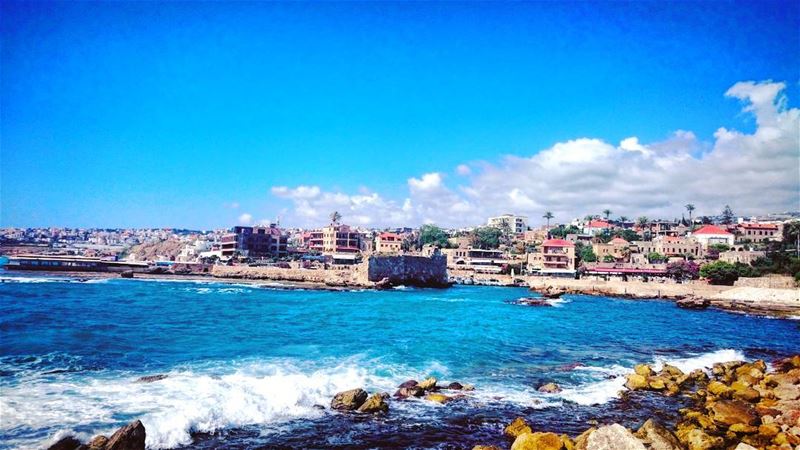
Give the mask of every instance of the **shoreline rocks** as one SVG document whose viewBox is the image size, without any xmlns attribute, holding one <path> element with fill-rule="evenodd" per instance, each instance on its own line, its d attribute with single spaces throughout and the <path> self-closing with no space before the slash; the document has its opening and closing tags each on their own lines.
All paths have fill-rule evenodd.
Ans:
<svg viewBox="0 0 800 450">
<path fill-rule="evenodd" d="M 145 450 L 146 429 L 140 420 L 136 420 L 118 429 L 110 438 L 100 435 L 95 437 L 86 444 L 83 444 L 73 436 L 68 436 L 61 439 L 57 442 L 49 447 L 48 450 Z"/>
</svg>

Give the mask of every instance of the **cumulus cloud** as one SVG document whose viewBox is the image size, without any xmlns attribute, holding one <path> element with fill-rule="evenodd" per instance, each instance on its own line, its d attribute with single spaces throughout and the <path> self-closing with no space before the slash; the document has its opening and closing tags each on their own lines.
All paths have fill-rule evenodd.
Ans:
<svg viewBox="0 0 800 450">
<path fill-rule="evenodd" d="M 253 216 L 251 214 L 247 213 L 242 213 L 238 218 L 238 223 L 241 225 L 248 225 L 252 224 L 253 220 Z"/>
<path fill-rule="evenodd" d="M 326 192 L 317 186 L 275 187 L 272 194 L 292 201 L 293 207 L 289 214 L 299 225 L 318 226 L 331 210 L 339 210 L 350 223 L 372 226 L 413 225 L 431 222 L 447 226 L 478 225 L 489 216 L 508 212 L 529 215 L 536 224 L 545 211 L 553 211 L 558 222 L 610 209 L 617 215 L 672 218 L 681 216 L 685 203 L 696 204 L 695 215 L 718 214 L 726 203 L 739 213 L 753 214 L 800 209 L 800 109 L 787 107 L 784 82 L 747 82 L 735 83 L 724 95 L 742 101 L 743 113 L 755 118 L 756 128 L 752 134 L 719 127 L 711 142 L 701 142 L 692 131 L 677 130 L 668 139 L 645 144 L 633 135 L 615 145 L 602 139 L 584 137 L 557 143 L 528 157 L 511 156 L 493 164 L 484 164 L 478 172 L 463 164 L 455 168 L 461 182 L 454 189 L 448 186 L 442 173 L 434 172 L 407 179 L 408 192 L 402 200 L 394 200 L 375 193 L 352 195 L 336 192 Z"/>
</svg>

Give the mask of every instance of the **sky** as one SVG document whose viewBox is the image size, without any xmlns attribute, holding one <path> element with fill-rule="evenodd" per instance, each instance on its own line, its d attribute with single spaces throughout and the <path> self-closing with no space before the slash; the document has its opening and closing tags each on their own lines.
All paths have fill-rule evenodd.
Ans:
<svg viewBox="0 0 800 450">
<path fill-rule="evenodd" d="M 482 224 L 488 216 L 506 213 L 528 215 L 534 225 L 550 210 L 558 222 L 611 209 L 614 216 L 680 218 L 687 203 L 696 205 L 695 215 L 717 215 L 726 204 L 744 215 L 800 209 L 800 2 L 402 2 L 341 3 L 179 2 L 1 2 L 0 9 L 0 226 L 139 227 L 217 228 L 279 220 L 283 226 L 325 226 L 332 211 L 340 211 L 345 223 L 368 227 L 409 226 L 431 223 L 452 227 Z"/>
</svg>

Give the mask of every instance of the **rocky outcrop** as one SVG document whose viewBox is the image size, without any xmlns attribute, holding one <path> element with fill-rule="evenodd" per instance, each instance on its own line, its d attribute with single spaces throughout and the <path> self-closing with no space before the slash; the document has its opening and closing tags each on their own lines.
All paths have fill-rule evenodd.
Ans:
<svg viewBox="0 0 800 450">
<path fill-rule="evenodd" d="M 680 450 L 684 448 L 678 439 L 673 433 L 658 422 L 652 419 L 648 419 L 639 429 L 635 435 L 651 450 Z"/>
<path fill-rule="evenodd" d="M 561 389 L 558 384 L 552 382 L 544 384 L 537 389 L 538 392 L 547 393 L 556 393 L 561 392 Z"/>
<path fill-rule="evenodd" d="M 386 401 L 388 394 L 384 393 L 377 393 L 368 397 L 364 403 L 358 407 L 357 411 L 363 413 L 384 413 L 388 411 L 389 407 Z"/>
<path fill-rule="evenodd" d="M 117 430 L 109 439 L 104 436 L 97 436 L 86 444 L 81 444 L 78 440 L 71 436 L 63 438 L 48 448 L 48 450 L 145 450 L 146 429 L 139 419 Z"/>
<path fill-rule="evenodd" d="M 624 427 L 618 424 L 614 424 L 606 426 L 602 426 L 588 436 L 587 449 L 592 450 L 646 450 L 644 444 L 629 431 Z"/>
<path fill-rule="evenodd" d="M 709 307 L 711 303 L 709 299 L 696 297 L 691 295 L 688 295 L 683 298 L 676 300 L 676 305 L 681 308 L 690 309 L 705 309 Z"/>
<path fill-rule="evenodd" d="M 335 395 L 331 402 L 331 408 L 336 410 L 347 411 L 355 411 L 364 404 L 368 397 L 368 393 L 364 390 L 360 388 L 350 390 L 338 393 Z"/>
<path fill-rule="evenodd" d="M 164 374 L 155 374 L 157 375 L 153 375 L 143 376 L 137 379 L 135 382 L 140 383 L 150 383 L 162 380 L 168 378 L 168 375 Z"/>
</svg>

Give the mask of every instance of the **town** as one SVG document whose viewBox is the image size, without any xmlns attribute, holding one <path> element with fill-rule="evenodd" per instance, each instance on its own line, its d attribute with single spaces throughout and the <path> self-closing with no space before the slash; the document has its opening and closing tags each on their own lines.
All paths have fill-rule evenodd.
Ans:
<svg viewBox="0 0 800 450">
<path fill-rule="evenodd" d="M 0 253 L 11 258 L 8 269 L 65 270 L 126 270 L 162 274 L 279 279 L 299 281 L 330 279 L 302 275 L 324 271 L 345 279 L 348 270 L 374 255 L 405 255 L 429 257 L 435 254 L 445 256 L 449 281 L 470 284 L 515 284 L 523 282 L 522 277 L 545 277 L 634 280 L 678 283 L 701 278 L 711 284 L 731 285 L 739 279 L 775 275 L 787 275 L 800 282 L 800 260 L 797 255 L 800 232 L 800 213 L 794 212 L 748 217 L 738 216 L 726 205 L 719 215 L 695 217 L 693 204 L 687 204 L 682 218 L 669 220 L 612 216 L 611 209 L 560 224 L 550 212 L 543 213 L 539 227 L 527 216 L 507 214 L 489 218 L 483 226 L 448 230 L 429 223 L 418 228 L 367 229 L 346 225 L 337 211 L 331 214 L 329 223 L 317 229 L 282 228 L 276 223 L 207 231 L 168 229 L 122 229 L 8 228 L 0 230 Z"/>
</svg>

